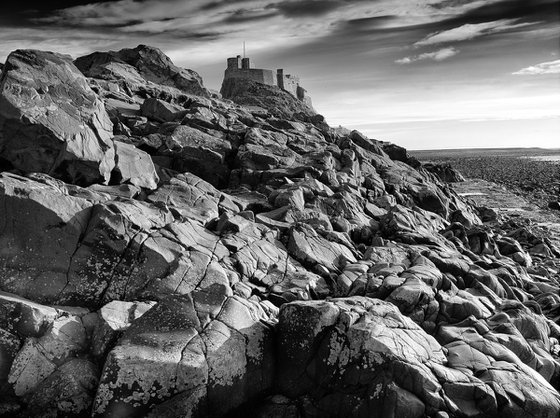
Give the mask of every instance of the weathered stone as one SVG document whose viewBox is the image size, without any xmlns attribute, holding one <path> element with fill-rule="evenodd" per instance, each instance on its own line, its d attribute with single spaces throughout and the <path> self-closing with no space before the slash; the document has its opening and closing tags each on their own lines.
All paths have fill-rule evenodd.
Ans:
<svg viewBox="0 0 560 418">
<path fill-rule="evenodd" d="M 112 140 L 112 126 L 103 104 L 89 87 L 85 78 L 73 64 L 69 57 L 54 53 L 31 50 L 19 50 L 12 53 L 7 59 L 0 86 L 0 156 L 10 162 L 14 167 L 27 172 L 39 171 L 77 184 L 90 184 L 96 182 L 108 182 L 114 163 L 114 153 Z"/>
<path fill-rule="evenodd" d="M 198 177 L 190 173 L 183 173 L 171 179 L 147 197 L 150 202 L 161 202 L 170 208 L 172 208 L 185 218 L 197 219 L 205 223 L 212 219 L 218 217 L 218 207 L 223 197 L 221 192 L 216 189 L 210 184 Z"/>
<path fill-rule="evenodd" d="M 100 357 L 105 355 L 115 344 L 118 338 L 129 328 L 133 321 L 140 317 L 155 305 L 156 302 L 132 302 L 112 301 L 101 308 L 98 312 L 98 320 L 93 331 L 91 347 L 92 354 Z"/>
<path fill-rule="evenodd" d="M 265 286 L 268 291 L 276 295 L 293 299 L 308 299 L 313 295 L 325 295 L 329 294 L 329 288 L 323 278 L 306 270 L 295 260 L 288 256 L 288 252 L 279 241 L 271 238 L 260 238 L 256 233 L 262 233 L 258 228 L 254 235 L 245 231 L 237 236 L 229 237 L 224 242 L 231 249 L 234 244 L 237 250 L 232 257 L 237 261 L 239 271 L 245 278 L 253 283 Z M 233 237 L 240 241 L 232 242 Z"/>
<path fill-rule="evenodd" d="M 36 391 L 36 387 L 45 379 L 55 372 L 59 366 L 64 364 L 74 356 L 84 353 L 87 349 L 87 332 L 81 317 L 60 312 L 58 317 L 51 321 L 45 332 L 40 336 L 27 338 L 22 348 L 18 353 L 13 362 L 8 379 L 13 388 L 14 393 L 19 397 Z"/>
<path fill-rule="evenodd" d="M 131 145 L 121 142 L 115 141 L 114 145 L 115 151 L 115 160 L 114 177 L 117 177 L 119 182 L 124 183 L 129 183 L 138 187 L 150 189 L 156 189 L 159 181 L 159 177 L 156 173 L 153 162 L 149 154 Z"/>
<path fill-rule="evenodd" d="M 72 359 L 58 368 L 55 372 L 50 375 L 35 388 L 33 392 L 25 399 L 29 406 L 25 412 L 29 414 L 44 416 L 77 416 L 89 414 L 94 398 L 98 383 L 97 368 L 94 364 L 86 360 L 80 359 Z"/>
<path fill-rule="evenodd" d="M 2 275 L 0 279 L 0 288 L 40 302 L 55 299 L 67 283 L 68 266 L 81 237 L 86 231 L 92 211 L 92 202 L 80 197 L 73 197 L 60 188 L 3 172 L 0 176 L 0 201 L 3 209 L 0 214 L 0 223 L 4 226 L 0 233 L 0 256 L 2 260 Z"/>
<path fill-rule="evenodd" d="M 0 329 L 0 393 L 7 392 L 6 386 L 10 370 L 13 362 L 20 348 L 21 342 L 17 336 L 1 328 Z"/>
<path fill-rule="evenodd" d="M 164 123 L 165 122 L 179 121 L 186 113 L 184 108 L 165 102 L 155 98 L 147 98 L 142 104 L 140 108 L 141 114 L 149 119 Z"/>
<path fill-rule="evenodd" d="M 344 267 L 347 262 L 353 263 L 357 261 L 351 251 L 343 245 L 336 243 L 330 242 L 320 236 L 311 228 L 304 225 L 290 229 L 288 246 L 288 250 L 291 255 L 303 263 L 312 266 L 324 266 L 327 270 L 335 272 L 339 271 Z"/>
<path fill-rule="evenodd" d="M 258 319 L 264 319 L 263 313 L 253 303 L 234 297 L 226 300 L 220 313 L 202 330 L 194 303 L 190 297 L 176 297 L 165 299 L 132 324 L 119 343 L 109 354 L 94 405 L 94 416 L 106 416 L 117 413 L 125 413 L 129 416 L 141 416 L 151 409 L 156 408 L 165 411 L 189 410 L 194 416 L 219 416 L 230 411 L 256 395 L 267 391 L 271 386 L 271 372 L 273 364 L 270 351 L 272 342 L 270 329 Z"/>
<path fill-rule="evenodd" d="M 421 166 L 429 172 L 433 174 L 440 180 L 444 182 L 449 183 L 463 182 L 466 180 L 461 173 L 448 164 L 433 164 L 429 163 Z"/>
<path fill-rule="evenodd" d="M 56 369 L 56 365 L 41 351 L 41 347 L 34 340 L 28 339 L 22 348 L 18 353 L 12 364 L 8 378 L 8 382 L 12 387 L 13 392 L 18 396 L 22 396 L 31 391 L 42 381 L 52 374 Z"/>
<path fill-rule="evenodd" d="M 444 402 L 439 393 L 441 386 L 429 370 L 428 363 L 444 364 L 445 356 L 438 343 L 407 318 L 401 315 L 392 304 L 373 299 L 354 297 L 329 301 L 295 302 L 284 305 L 281 309 L 279 318 L 278 377 L 281 391 L 289 396 L 312 395 L 320 411 L 331 416 L 339 415 L 344 410 L 367 415 L 379 410 L 405 410 L 408 405 L 392 403 L 409 401 L 411 396 L 384 396 L 384 391 L 393 390 L 395 384 L 409 392 L 426 406 L 426 411 L 443 409 Z M 343 389 L 349 385 L 361 388 L 349 394 Z M 321 390 L 328 387 L 330 395 Z M 366 395 L 369 402 L 364 402 Z"/>
<path fill-rule="evenodd" d="M 236 160 L 241 167 L 253 170 L 267 170 L 293 166 L 296 160 L 297 154 L 286 146 L 289 137 L 285 134 L 266 131 L 254 128 L 246 132 L 244 142 L 240 147 L 236 156 Z"/>
<path fill-rule="evenodd" d="M 138 96 L 147 95 L 160 98 L 165 97 L 180 102 L 188 101 L 188 95 L 192 94 L 209 98 L 209 93 L 202 84 L 202 80 L 196 72 L 180 68 L 174 65 L 170 59 L 159 49 L 144 45 L 140 45 L 133 49 L 123 49 L 119 51 L 99 52 L 78 58 L 74 63 L 86 76 L 110 83 L 108 87 L 116 84 L 116 90 L 126 97 L 131 93 Z"/>
<path fill-rule="evenodd" d="M 59 312 L 54 308 L 38 304 L 26 299 L 4 292 L 0 292 L 0 328 L 18 335 L 22 338 L 31 337 L 38 337 L 42 335 L 53 321 L 59 316 Z"/>
<path fill-rule="evenodd" d="M 162 155 L 170 156 L 173 162 L 171 168 L 181 172 L 189 171 L 214 185 L 224 185 L 227 180 L 229 174 L 229 170 L 226 161 L 232 151 L 232 146 L 228 141 L 220 137 L 213 136 L 191 127 L 182 125 L 178 125 L 164 140 L 165 144 L 164 148 L 161 152 Z"/>
</svg>

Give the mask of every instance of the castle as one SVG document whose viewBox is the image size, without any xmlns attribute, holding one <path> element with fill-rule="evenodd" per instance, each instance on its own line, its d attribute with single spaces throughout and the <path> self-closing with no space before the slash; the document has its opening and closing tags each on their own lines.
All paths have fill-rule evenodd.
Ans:
<svg viewBox="0 0 560 418">
<path fill-rule="evenodd" d="M 250 58 L 242 58 L 238 55 L 227 59 L 227 67 L 225 71 L 224 80 L 235 78 L 246 79 L 268 85 L 276 86 L 289 93 L 312 108 L 311 98 L 307 95 L 307 91 L 301 86 L 299 77 L 289 74 L 285 74 L 283 69 L 279 69 L 275 72 L 272 70 L 251 68 Z"/>
</svg>

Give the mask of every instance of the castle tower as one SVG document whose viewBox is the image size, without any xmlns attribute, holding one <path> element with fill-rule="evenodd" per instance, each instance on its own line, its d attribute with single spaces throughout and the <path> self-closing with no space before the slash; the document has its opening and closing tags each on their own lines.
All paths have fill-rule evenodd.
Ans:
<svg viewBox="0 0 560 418">
<path fill-rule="evenodd" d="M 238 55 L 237 57 L 228 58 L 227 61 L 227 69 L 230 70 L 237 70 L 241 68 L 241 56 Z"/>
<path fill-rule="evenodd" d="M 277 69 L 277 86 L 282 89 L 284 89 L 284 70 L 282 69 Z"/>
<path fill-rule="evenodd" d="M 251 67 L 250 58 L 246 57 L 244 59 L 243 57 L 241 63 L 241 68 L 244 69 L 250 69 Z"/>
</svg>

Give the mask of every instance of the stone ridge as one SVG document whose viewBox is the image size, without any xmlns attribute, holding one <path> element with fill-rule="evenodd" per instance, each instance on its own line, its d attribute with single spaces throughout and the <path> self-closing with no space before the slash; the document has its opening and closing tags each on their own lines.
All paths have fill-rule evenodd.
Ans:
<svg viewBox="0 0 560 418">
<path fill-rule="evenodd" d="M 450 166 L 423 166 L 401 147 L 371 139 L 357 131 L 335 129 L 291 95 L 272 85 L 232 82 L 236 103 L 207 92 L 197 74 L 177 67 L 157 49 L 141 46 L 116 52 L 96 53 L 75 60 L 49 52 L 28 50 L 11 53 L 0 80 L 0 416 L 13 417 L 45 416 L 100 417 L 219 417 L 223 416 L 288 417 L 427 417 L 558 416 L 560 412 L 559 243 L 523 218 L 472 205 L 457 195 L 449 182 L 463 180 Z"/>
<path fill-rule="evenodd" d="M 76 59 L 75 64 L 84 75 L 96 79 L 117 82 L 121 89 L 129 93 L 134 97 L 138 95 L 142 101 L 148 96 L 159 96 L 167 100 L 171 99 L 179 101 L 184 100 L 184 95 L 192 94 L 198 96 L 209 97 L 210 93 L 203 85 L 202 79 L 196 72 L 175 66 L 169 58 L 159 49 L 144 45 L 140 45 L 133 49 L 126 48 L 119 51 L 97 52 Z"/>
</svg>

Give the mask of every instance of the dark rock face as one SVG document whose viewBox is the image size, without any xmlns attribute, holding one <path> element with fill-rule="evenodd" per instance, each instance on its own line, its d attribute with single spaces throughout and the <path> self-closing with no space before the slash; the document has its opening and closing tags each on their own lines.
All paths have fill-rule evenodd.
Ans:
<svg viewBox="0 0 560 418">
<path fill-rule="evenodd" d="M 13 167 L 26 171 L 37 171 L 57 176 L 69 181 L 87 184 L 99 181 L 108 181 L 114 164 L 114 152 L 111 139 L 112 135 L 112 126 L 103 104 L 89 87 L 86 79 L 72 63 L 69 57 L 41 51 L 22 50 L 11 53 L 7 60 L 0 84 L 0 157 L 8 161 Z"/>
<path fill-rule="evenodd" d="M 383 151 L 392 159 L 398 161 L 404 162 L 408 162 L 409 158 L 408 154 L 406 149 L 395 144 L 390 143 L 392 144 L 383 144 Z"/>
<path fill-rule="evenodd" d="M 424 164 L 423 167 L 425 169 L 429 172 L 433 174 L 440 180 L 447 183 L 451 183 L 462 182 L 466 180 L 461 173 L 452 167 L 448 164 Z"/>
<path fill-rule="evenodd" d="M 130 50 L 96 54 L 77 60 L 98 96 L 67 58 L 49 53 L 22 51 L 12 54 L 3 73 L 0 139 L 8 141 L 14 133 L 25 132 L 25 150 L 40 164 L 49 150 L 92 137 L 92 123 L 108 122 L 103 103 L 109 108 L 115 133 L 105 132 L 112 166 L 75 152 L 49 170 L 23 163 L 23 150 L 4 147 L 0 186 L 0 415 L 14 417 L 47 416 L 144 417 L 214 416 L 393 416 L 397 417 L 556 416 L 560 414 L 559 240 L 510 215 L 464 202 L 446 182 L 456 177 L 452 169 L 434 169 L 416 164 L 401 147 L 375 141 L 356 131 L 332 130 L 321 116 L 291 104 L 280 90 L 240 87 L 240 102 L 247 100 L 249 107 L 195 93 L 202 84 L 196 75 L 173 66 L 159 51 L 143 46 Z M 99 139 L 88 151 L 102 149 Z"/>
</svg>

